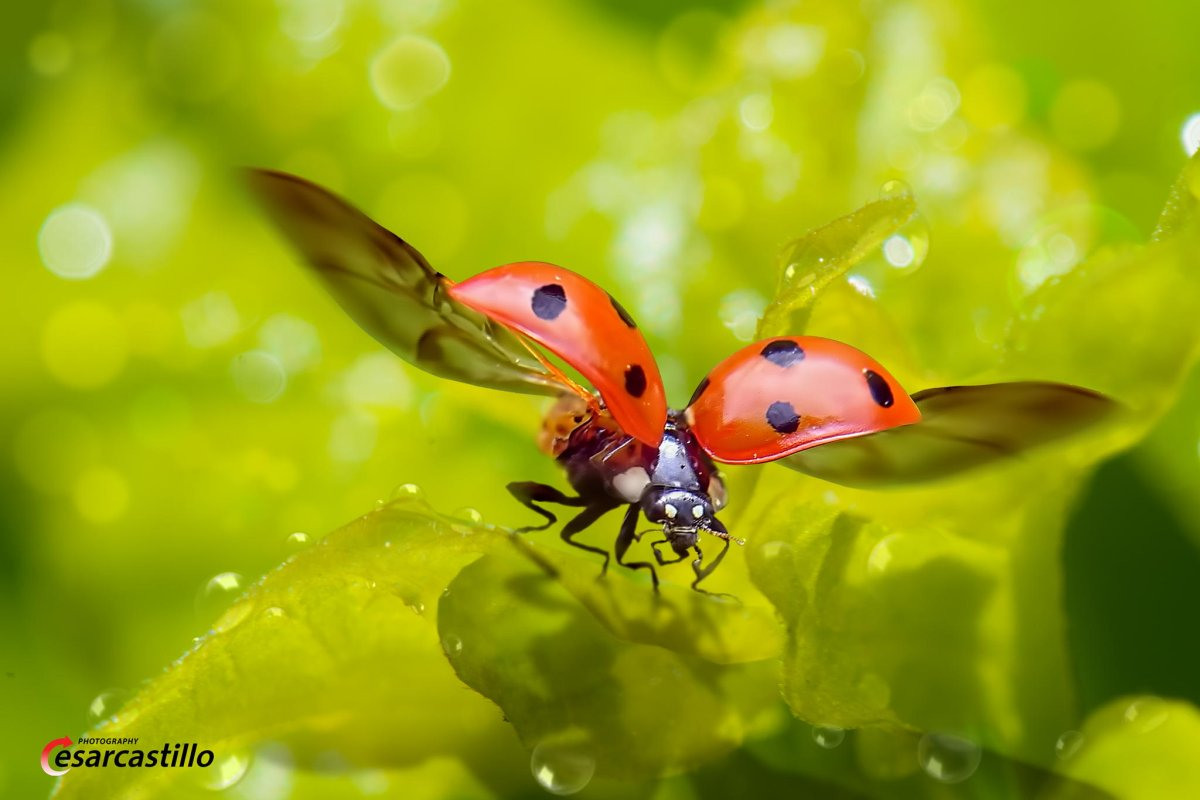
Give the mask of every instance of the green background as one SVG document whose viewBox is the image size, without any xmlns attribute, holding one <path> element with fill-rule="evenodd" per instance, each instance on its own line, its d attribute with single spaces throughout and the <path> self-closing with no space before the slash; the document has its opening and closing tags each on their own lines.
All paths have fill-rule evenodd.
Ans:
<svg viewBox="0 0 1200 800">
<path fill-rule="evenodd" d="M 719 798 L 740 785 L 793 796 L 1089 796 L 1082 784 L 1054 783 L 1060 773 L 1121 796 L 1187 796 L 1200 762 L 1200 403 L 1196 172 L 1185 173 L 1187 120 L 1200 110 L 1200 7 L 1158 0 L 1112 7 L 1024 2 L 703 3 L 282 0 L 275 2 L 64 1 L 7 4 L 0 16 L 0 256 L 7 280 L 0 294 L 0 697 L 0 794 L 44 797 L 54 784 L 35 764 L 46 741 L 88 730 L 140 690 L 143 716 L 109 723 L 252 755 L 249 771 L 224 794 L 241 797 L 479 797 L 542 793 L 528 774 L 529 749 L 556 736 L 581 735 L 598 776 L 583 794 Z M 657 629 L 642 580 L 611 575 L 605 591 L 545 534 L 531 539 L 579 580 L 542 590 L 521 550 L 469 520 L 514 527 L 529 517 L 502 489 L 508 480 L 562 481 L 533 443 L 544 402 L 441 381 L 404 365 L 369 339 L 310 280 L 243 190 L 238 166 L 291 170 L 341 193 L 457 279 L 510 260 L 546 259 L 579 271 L 610 289 L 642 324 L 676 405 L 723 355 L 746 344 L 778 281 L 786 242 L 906 184 L 921 213 L 897 233 L 900 256 L 876 250 L 821 294 L 807 332 L 849 340 L 886 364 L 907 388 L 1030 377 L 1075 382 L 1112 394 L 1132 412 L 1121 426 L 997 471 L 908 492 L 851 493 L 775 467 L 732 471 L 729 527 L 748 539 L 712 583 L 745 599 L 751 615 L 699 606 Z M 197 656 L 167 670 L 238 593 L 298 550 L 259 590 L 358 665 L 320 659 L 257 624 L 199 641 Z M 986 750 L 978 774 L 944 785 L 921 771 L 921 734 L 954 734 Z M 136 776 L 73 772 L 60 786 L 63 796 L 194 796 L 194 781 L 126 787 Z M 468 522 L 456 534 L 425 507 L 334 534 L 329 547 L 303 547 L 375 507 L 404 483 L 418 484 L 430 508 Z M 428 625 L 405 640 L 390 610 L 373 607 L 374 570 Z M 417 562 L 381 553 L 391 534 L 430 541 Z M 856 728 L 833 750 L 814 745 L 810 725 Z M 1084 749 L 1064 755 L 1055 738 L 1082 729 Z M 223 572 L 243 576 L 224 592 L 208 583 Z M 1173 185 L 1176 212 L 1154 233 Z M 453 580 L 455 603 L 432 604 Z M 462 552 L 454 537 L 484 536 Z"/>
</svg>

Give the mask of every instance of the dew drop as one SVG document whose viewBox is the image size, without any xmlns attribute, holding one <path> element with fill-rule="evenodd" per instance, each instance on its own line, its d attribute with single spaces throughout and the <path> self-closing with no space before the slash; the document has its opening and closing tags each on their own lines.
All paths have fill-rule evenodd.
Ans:
<svg viewBox="0 0 1200 800">
<path fill-rule="evenodd" d="M 882 186 L 880 192 L 881 199 L 895 198 L 908 196 L 912 196 L 912 190 L 910 185 L 903 181 L 898 179 L 885 182 Z"/>
<path fill-rule="evenodd" d="M 470 507 L 462 507 L 453 514 L 455 518 L 469 522 L 473 524 L 481 524 L 483 521 L 483 516 L 477 509 Z"/>
<path fill-rule="evenodd" d="M 286 612 L 281 608 L 276 606 L 265 608 L 262 614 L 265 620 L 277 620 L 286 616 Z"/>
<path fill-rule="evenodd" d="M 1065 732 L 1057 738 L 1055 745 L 1055 753 L 1057 758 L 1061 760 L 1067 760 L 1071 758 L 1080 750 L 1084 743 L 1085 739 L 1084 735 L 1080 731 L 1071 730 Z"/>
<path fill-rule="evenodd" d="M 218 756 L 214 762 L 204 770 L 203 787 L 215 791 L 225 790 L 237 784 L 246 774 L 252 760 L 248 753 L 236 751 L 222 756 Z"/>
<path fill-rule="evenodd" d="M 197 616 L 201 623 L 206 624 L 213 622 L 230 604 L 237 597 L 243 592 L 245 584 L 244 578 L 240 574 L 233 572 L 222 572 L 209 579 L 198 591 L 195 601 L 195 608 Z"/>
<path fill-rule="evenodd" d="M 923 735 L 918 745 L 918 761 L 923 770 L 934 779 L 947 784 L 958 783 L 967 779 L 977 770 L 982 758 L 982 751 L 977 743 L 951 735 L 934 733 Z"/>
<path fill-rule="evenodd" d="M 399 501 L 408 501 L 420 499 L 423 494 L 421 487 L 414 483 L 405 483 L 397 486 L 393 489 L 390 496 L 392 500 Z"/>
<path fill-rule="evenodd" d="M 552 743 L 541 743 L 534 748 L 530 763 L 531 773 L 540 786 L 548 792 L 556 795 L 565 796 L 577 793 L 586 787 L 594 775 L 596 764 L 594 758 L 579 745 Z"/>
<path fill-rule="evenodd" d="M 304 532 L 293 532 L 287 536 L 285 542 L 287 549 L 291 552 L 296 552 L 307 548 L 311 542 L 309 535 Z"/>
<path fill-rule="evenodd" d="M 1148 733 L 1156 729 L 1166 722 L 1168 715 L 1167 707 L 1155 698 L 1135 700 L 1125 709 L 1124 718 L 1138 735 Z"/>
<path fill-rule="evenodd" d="M 812 737 L 814 742 L 821 747 L 827 749 L 832 749 L 837 747 L 845 740 L 845 730 L 841 728 L 832 726 L 818 726 L 812 727 Z"/>
<path fill-rule="evenodd" d="M 463 647 L 462 639 L 456 635 L 449 634 L 442 637 L 442 646 L 445 653 L 448 657 L 455 657 L 462 653 Z"/>
<path fill-rule="evenodd" d="M 95 725 L 113 716 L 120 707 L 128 700 L 129 694 L 124 689 L 115 688 L 106 690 L 95 697 L 88 706 L 88 720 L 91 725 Z"/>
<path fill-rule="evenodd" d="M 872 300 L 877 296 L 874 287 L 871 282 L 867 277 L 856 274 L 849 274 L 846 279 L 848 284 L 861 295 Z"/>
<path fill-rule="evenodd" d="M 1185 121 L 1181 129 L 1180 136 L 1182 145 L 1186 155 L 1190 156 L 1196 153 L 1200 148 L 1200 111 L 1188 117 Z"/>
</svg>

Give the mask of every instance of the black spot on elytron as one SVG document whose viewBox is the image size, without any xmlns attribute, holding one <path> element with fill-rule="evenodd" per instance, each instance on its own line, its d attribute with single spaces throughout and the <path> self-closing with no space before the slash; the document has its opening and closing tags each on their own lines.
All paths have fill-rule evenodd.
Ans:
<svg viewBox="0 0 1200 800">
<path fill-rule="evenodd" d="M 694 405 L 709 386 L 710 384 L 710 380 L 708 376 L 705 376 L 694 391 L 687 405 L 687 407 Z"/>
<path fill-rule="evenodd" d="M 643 369 L 640 365 L 634 364 L 627 368 L 624 375 L 625 381 L 625 388 L 628 394 L 636 398 L 641 398 L 647 387 L 647 382 L 645 373 Z"/>
<path fill-rule="evenodd" d="M 799 427 L 800 419 L 793 406 L 789 403 L 782 401 L 777 401 L 770 405 L 765 415 L 767 421 L 775 431 L 781 434 L 794 433 Z"/>
<path fill-rule="evenodd" d="M 612 305 L 615 310 L 624 323 L 631 329 L 637 329 L 636 322 L 622 305 L 609 293 L 609 298 Z"/>
<path fill-rule="evenodd" d="M 894 399 L 893 394 L 890 387 L 885 379 L 876 373 L 868 369 L 864 369 L 863 373 L 872 396 L 873 400 L 881 407 L 887 408 L 893 405 Z"/>
<path fill-rule="evenodd" d="M 551 321 L 557 318 L 566 307 L 567 299 L 563 287 L 557 284 L 547 284 L 535 290 L 532 297 L 531 308 L 535 315 L 541 319 Z"/>
<path fill-rule="evenodd" d="M 760 352 L 763 358 L 781 367 L 789 367 L 805 358 L 805 352 L 798 344 L 789 340 L 780 340 L 768 343 Z"/>
</svg>

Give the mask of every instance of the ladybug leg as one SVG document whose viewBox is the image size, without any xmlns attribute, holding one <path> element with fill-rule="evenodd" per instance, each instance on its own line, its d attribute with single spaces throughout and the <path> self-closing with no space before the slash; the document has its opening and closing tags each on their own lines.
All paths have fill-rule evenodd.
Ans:
<svg viewBox="0 0 1200 800">
<path fill-rule="evenodd" d="M 659 583 L 657 575 L 652 564 L 648 562 L 624 562 L 623 558 L 628 549 L 638 537 L 636 533 L 638 518 L 641 510 L 639 504 L 630 504 L 624 519 L 614 547 L 617 563 L 631 569 L 646 568 L 650 573 L 655 593 L 659 592 Z"/>
<path fill-rule="evenodd" d="M 663 566 L 678 563 L 686 558 L 687 554 L 680 555 L 676 558 L 669 560 L 665 559 L 657 548 L 659 545 L 669 543 L 670 540 L 664 539 L 651 544 L 652 550 L 659 565 Z"/>
<path fill-rule="evenodd" d="M 574 547 L 601 555 L 605 558 L 600 575 L 604 575 L 607 569 L 610 557 L 608 551 L 600 548 L 574 541 L 572 537 L 590 526 L 601 516 L 616 507 L 609 503 L 602 503 L 588 506 L 564 525 L 560 535 L 563 541 Z"/>
<path fill-rule="evenodd" d="M 534 482 L 511 482 L 506 487 L 511 494 L 522 504 L 546 518 L 547 522 L 539 526 L 528 526 L 516 529 L 516 533 L 523 533 L 544 530 L 557 522 L 557 516 L 549 510 L 535 504 L 534 502 L 553 503 L 565 506 L 578 507 L 587 505 L 587 501 L 580 497 L 569 497 L 554 487 Z"/>
<path fill-rule="evenodd" d="M 699 546 L 694 547 L 697 557 L 692 563 L 692 567 L 696 576 L 695 580 L 691 583 L 691 588 L 696 591 L 705 594 L 717 594 L 698 587 L 699 583 L 710 575 L 719 565 L 725 556 L 729 549 L 730 543 L 729 539 L 725 539 L 724 546 L 716 558 L 708 566 L 701 568 L 703 557 L 702 551 Z M 717 596 L 728 596 L 730 595 L 720 594 Z"/>
</svg>

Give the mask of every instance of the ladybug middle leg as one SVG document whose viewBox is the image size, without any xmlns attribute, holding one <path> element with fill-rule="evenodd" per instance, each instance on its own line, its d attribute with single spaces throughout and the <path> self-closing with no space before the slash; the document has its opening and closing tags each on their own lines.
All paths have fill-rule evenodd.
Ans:
<svg viewBox="0 0 1200 800">
<path fill-rule="evenodd" d="M 650 573 L 655 593 L 659 592 L 659 582 L 656 571 L 651 563 L 643 561 L 639 562 L 625 562 L 623 558 L 628 549 L 638 538 L 636 532 L 637 524 L 641 508 L 637 503 L 629 505 L 614 547 L 617 563 L 631 569 L 646 568 Z"/>
<path fill-rule="evenodd" d="M 582 511 L 568 521 L 561 530 L 560 537 L 571 546 L 604 556 L 604 560 L 601 575 L 607 570 L 610 556 L 607 550 L 575 541 L 573 537 L 591 525 L 601 516 L 617 506 L 607 497 L 596 498 L 572 497 L 551 486 L 534 482 L 512 482 L 505 487 L 522 504 L 546 518 L 547 522 L 538 526 L 528 526 L 515 529 L 516 534 L 544 530 L 557 522 L 557 515 L 536 503 L 551 503 L 571 507 L 583 507 Z"/>
<path fill-rule="evenodd" d="M 546 523 L 538 526 L 527 526 L 516 529 L 516 533 L 522 533 L 545 530 L 557 522 L 557 516 L 552 512 L 536 504 L 537 502 L 548 503 L 571 507 L 581 507 L 589 505 L 584 497 L 570 497 L 551 486 L 535 482 L 510 482 L 505 488 L 522 504 L 546 518 Z"/>
</svg>

